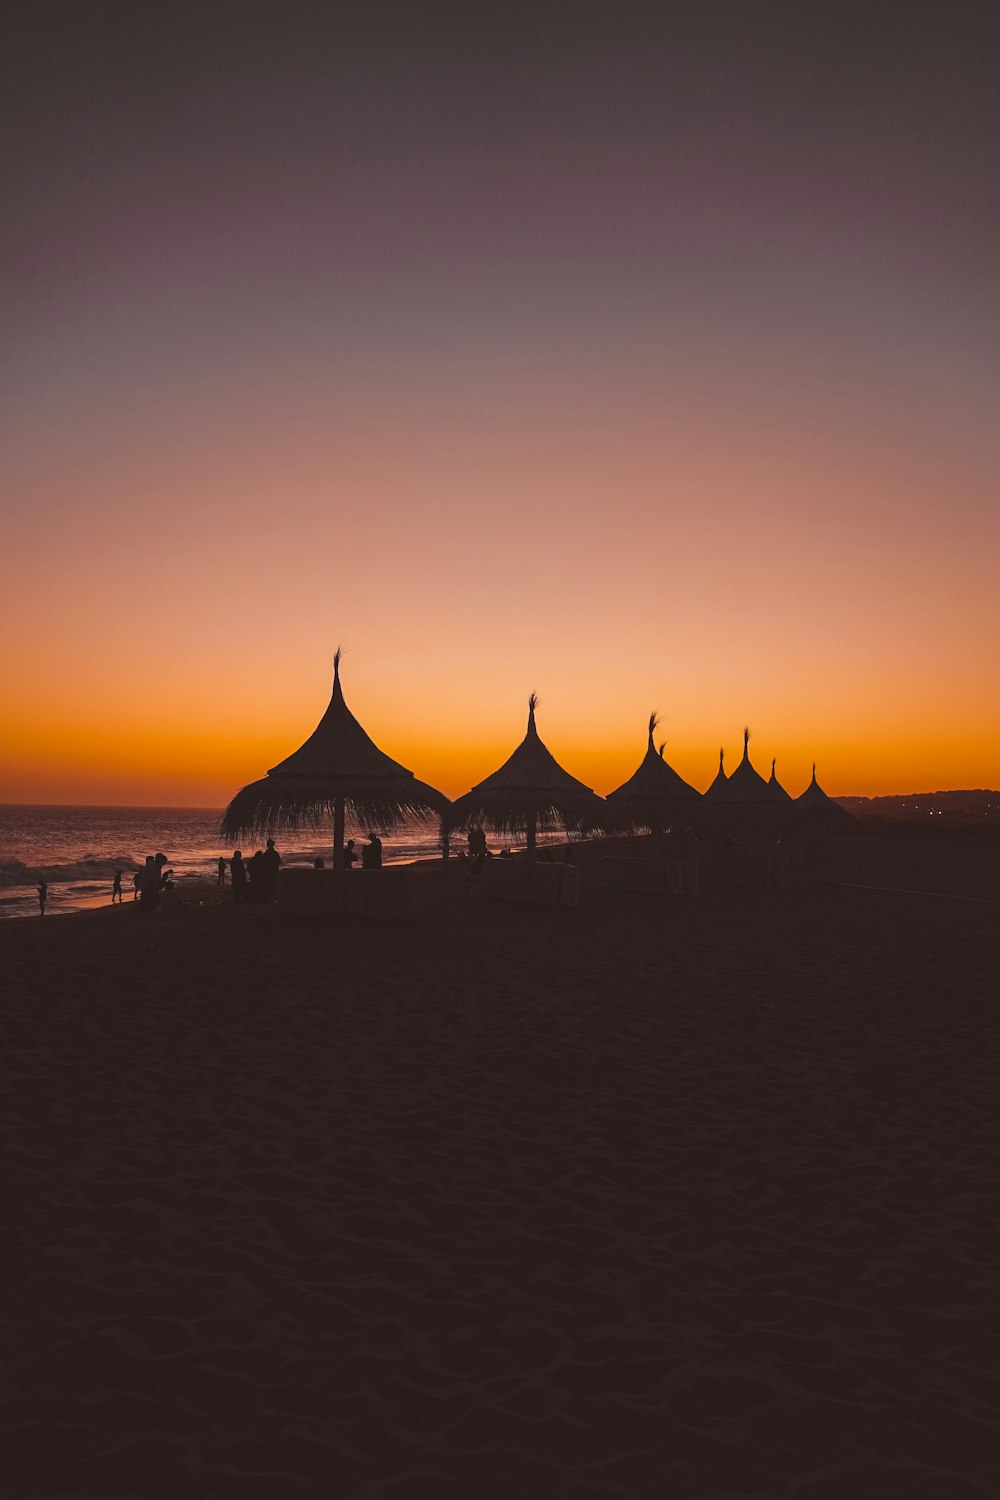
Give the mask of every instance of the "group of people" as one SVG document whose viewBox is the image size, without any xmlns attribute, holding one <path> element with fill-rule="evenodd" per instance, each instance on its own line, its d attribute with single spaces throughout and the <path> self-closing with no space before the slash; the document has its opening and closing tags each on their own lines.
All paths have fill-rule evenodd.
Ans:
<svg viewBox="0 0 1000 1500">
<path fill-rule="evenodd" d="M 257 851 L 245 862 L 240 850 L 235 851 L 229 864 L 229 868 L 234 900 L 238 904 L 247 901 L 270 902 L 275 900 L 277 895 L 277 877 L 282 861 L 272 838 L 268 838 L 266 849 Z M 227 861 L 221 856 L 218 862 L 218 882 L 220 886 L 225 886 Z"/>
<path fill-rule="evenodd" d="M 152 914 L 157 911 L 167 915 L 175 915 L 182 905 L 173 880 L 173 870 L 168 868 L 169 861 L 165 853 L 159 852 L 154 855 L 146 855 L 144 864 L 133 876 L 134 901 L 138 901 L 141 914 Z M 122 904 L 122 871 L 115 871 L 112 893 L 112 904 Z"/>
<path fill-rule="evenodd" d="M 275 901 L 277 894 L 277 880 L 282 861 L 273 839 L 269 837 L 265 850 L 257 850 L 246 862 L 240 850 L 235 851 L 230 862 L 221 856 L 218 861 L 218 885 L 225 887 L 228 867 L 235 901 Z M 133 874 L 133 901 L 138 902 L 141 912 L 148 914 L 158 911 L 169 914 L 176 912 L 182 905 L 172 879 L 173 871 L 166 868 L 169 862 L 165 853 L 146 856 L 143 866 Z M 373 831 L 360 854 L 362 868 L 379 868 L 382 864 L 382 842 Z M 358 861 L 355 839 L 348 839 L 343 848 L 343 867 L 349 869 Z M 116 870 L 113 877 L 112 904 L 123 903 L 122 870 Z M 44 917 L 48 893 L 48 883 L 40 878 L 37 887 L 40 914 Z M 314 868 L 322 869 L 325 861 L 318 859 L 314 861 Z"/>
<path fill-rule="evenodd" d="M 376 833 L 372 832 L 367 835 L 369 841 L 361 850 L 361 864 L 363 869 L 382 868 L 382 842 Z M 342 847 L 341 869 L 351 869 L 357 863 L 358 857 L 355 839 L 349 838 Z M 323 870 L 326 866 L 323 858 L 318 857 L 313 860 L 313 869 Z"/>
<path fill-rule="evenodd" d="M 361 848 L 361 865 L 363 869 L 378 868 L 382 867 L 382 842 L 374 831 L 367 835 L 369 842 Z M 343 848 L 342 867 L 346 869 L 352 869 L 358 858 L 355 841 L 352 837 L 347 840 Z"/>
</svg>

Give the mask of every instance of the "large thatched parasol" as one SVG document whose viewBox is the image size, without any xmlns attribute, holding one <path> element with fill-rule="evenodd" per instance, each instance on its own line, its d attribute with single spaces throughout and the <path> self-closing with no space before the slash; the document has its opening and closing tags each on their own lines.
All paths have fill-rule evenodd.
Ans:
<svg viewBox="0 0 1000 1500">
<path fill-rule="evenodd" d="M 811 783 L 795 801 L 795 805 L 801 812 L 808 815 L 810 821 L 833 832 L 841 832 L 845 833 L 858 830 L 858 821 L 848 810 L 828 796 L 819 785 L 816 778 L 816 766 L 813 762 Z"/>
<path fill-rule="evenodd" d="M 445 797 L 379 750 L 346 706 L 339 676 L 341 653 L 339 648 L 334 659 L 334 680 L 330 703 L 318 726 L 301 747 L 257 781 L 238 792 L 224 813 L 220 832 L 225 839 L 239 839 L 246 835 L 270 835 L 304 826 L 316 828 L 333 816 L 334 869 L 342 868 L 345 816 L 348 812 L 363 828 L 389 832 L 411 817 L 444 816 L 450 804 Z"/>
<path fill-rule="evenodd" d="M 604 827 L 604 803 L 593 791 L 562 769 L 538 736 L 535 722 L 536 694 L 530 695 L 527 731 L 520 745 L 500 768 L 453 803 L 447 820 L 452 828 L 483 825 L 499 835 L 525 833 L 529 860 L 534 858 L 536 833 L 561 829 L 582 832 Z"/>
<path fill-rule="evenodd" d="M 665 744 L 661 744 L 657 753 L 654 743 L 654 732 L 659 722 L 655 711 L 648 720 L 648 743 L 644 758 L 631 778 L 607 795 L 607 800 L 621 825 L 636 828 L 647 828 L 654 833 L 662 831 L 677 817 L 689 813 L 702 803 L 701 794 L 684 780 L 664 759 Z"/>
</svg>

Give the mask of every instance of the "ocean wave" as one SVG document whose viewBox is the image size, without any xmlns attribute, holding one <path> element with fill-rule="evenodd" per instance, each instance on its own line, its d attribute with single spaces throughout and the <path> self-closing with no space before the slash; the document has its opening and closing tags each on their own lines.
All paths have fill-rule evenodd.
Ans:
<svg viewBox="0 0 1000 1500">
<path fill-rule="evenodd" d="M 86 881 L 111 881 L 116 871 L 131 873 L 141 867 L 132 857 L 106 858 L 87 856 L 79 860 L 63 864 L 47 865 L 29 865 L 17 860 L 0 861 L 0 889 L 36 884 L 43 879 L 49 884 Z"/>
</svg>

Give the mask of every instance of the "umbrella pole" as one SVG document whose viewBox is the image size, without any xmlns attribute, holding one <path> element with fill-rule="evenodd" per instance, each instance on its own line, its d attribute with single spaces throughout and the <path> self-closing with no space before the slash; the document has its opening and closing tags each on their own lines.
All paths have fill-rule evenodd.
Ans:
<svg viewBox="0 0 1000 1500">
<path fill-rule="evenodd" d="M 533 811 L 529 813 L 526 830 L 526 836 L 527 858 L 529 862 L 534 862 L 536 855 L 536 813 Z"/>
<path fill-rule="evenodd" d="M 334 880 L 334 909 L 337 913 L 343 910 L 343 858 L 345 823 L 345 811 L 343 795 L 334 798 L 333 821 L 333 858 Z"/>
</svg>

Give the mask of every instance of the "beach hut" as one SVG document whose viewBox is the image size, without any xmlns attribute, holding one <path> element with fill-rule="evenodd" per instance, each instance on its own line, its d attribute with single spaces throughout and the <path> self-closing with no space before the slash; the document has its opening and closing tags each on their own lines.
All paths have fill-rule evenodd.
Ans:
<svg viewBox="0 0 1000 1500">
<path fill-rule="evenodd" d="M 724 749 L 720 747 L 719 758 L 719 768 L 715 778 L 705 793 L 705 797 L 713 801 L 717 801 L 723 798 L 728 779 L 724 769 Z"/>
<path fill-rule="evenodd" d="M 816 766 L 813 762 L 811 782 L 804 792 L 795 800 L 796 807 L 816 825 L 826 827 L 831 833 L 838 832 L 849 833 L 857 830 L 859 825 L 855 817 L 838 803 L 828 796 L 819 785 L 816 778 Z"/>
<path fill-rule="evenodd" d="M 333 870 L 342 870 L 345 821 L 348 814 L 361 828 L 390 832 L 411 817 L 444 817 L 450 804 L 440 792 L 420 780 L 377 747 L 347 707 L 340 680 L 341 650 L 334 656 L 334 680 L 330 702 L 320 722 L 304 744 L 258 780 L 238 791 L 224 813 L 220 834 L 227 839 L 269 835 L 305 826 L 317 828 L 328 818 L 333 818 Z"/>
<path fill-rule="evenodd" d="M 776 758 L 772 759 L 771 775 L 767 784 L 773 801 L 780 804 L 786 803 L 791 804 L 793 800 L 789 794 L 777 779 L 776 772 Z"/>
<path fill-rule="evenodd" d="M 450 828 L 484 826 L 498 835 L 525 835 L 529 862 L 535 859 L 536 833 L 558 830 L 585 832 L 605 827 L 604 801 L 560 766 L 539 737 L 535 722 L 536 694 L 530 694 L 527 730 L 521 743 L 501 767 L 453 803 L 447 819 Z"/>
<path fill-rule="evenodd" d="M 616 825 L 625 828 L 646 828 L 655 833 L 663 830 L 675 819 L 688 816 L 702 804 L 701 794 L 681 777 L 664 759 L 665 743 L 660 745 L 658 753 L 654 743 L 654 732 L 659 721 L 654 711 L 648 722 L 648 742 L 644 757 L 634 774 L 623 784 L 606 796 L 613 813 Z"/>
</svg>

